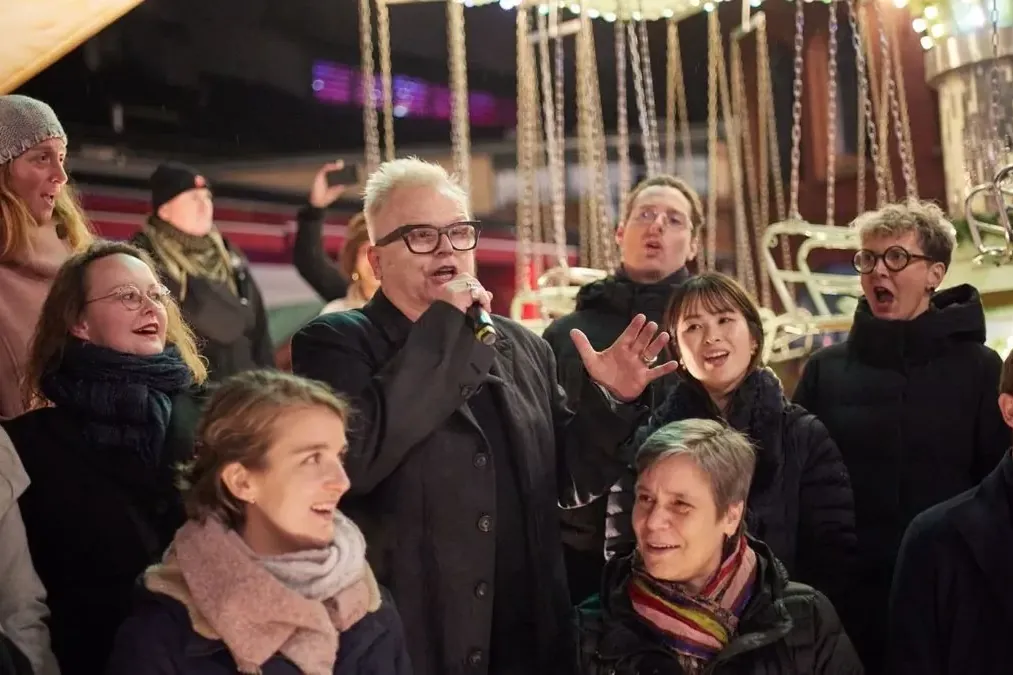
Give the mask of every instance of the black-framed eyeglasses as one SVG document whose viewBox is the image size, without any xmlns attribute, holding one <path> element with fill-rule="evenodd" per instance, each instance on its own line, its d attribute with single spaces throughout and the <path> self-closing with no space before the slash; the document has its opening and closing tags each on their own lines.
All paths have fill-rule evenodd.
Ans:
<svg viewBox="0 0 1013 675">
<path fill-rule="evenodd" d="M 428 254 L 434 252 L 439 246 L 441 237 L 445 235 L 455 251 L 466 251 L 473 250 L 477 245 L 481 229 L 481 221 L 459 221 L 443 227 L 419 224 L 403 225 L 375 242 L 374 246 L 385 246 L 399 239 L 403 240 L 411 253 L 418 254 Z"/>
<path fill-rule="evenodd" d="M 86 300 L 85 305 L 111 299 L 118 299 L 125 308 L 131 311 L 139 310 L 143 306 L 145 297 L 157 304 L 164 305 L 170 295 L 170 291 L 163 284 L 150 288 L 146 293 L 134 286 L 123 286 L 106 295 Z"/>
<path fill-rule="evenodd" d="M 861 274 L 871 274 L 874 270 L 881 259 L 888 270 L 894 272 L 900 272 L 914 261 L 921 260 L 932 262 L 937 262 L 930 257 L 924 255 L 911 253 L 899 245 L 887 247 L 883 253 L 879 254 L 867 249 L 861 249 L 855 255 L 853 261 L 854 269 Z"/>
</svg>

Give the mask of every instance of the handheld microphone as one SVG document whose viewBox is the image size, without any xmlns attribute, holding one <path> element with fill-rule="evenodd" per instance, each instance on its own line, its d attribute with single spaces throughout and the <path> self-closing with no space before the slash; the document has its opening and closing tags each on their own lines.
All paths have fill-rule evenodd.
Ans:
<svg viewBox="0 0 1013 675">
<path fill-rule="evenodd" d="M 472 322 L 476 339 L 480 342 L 490 346 L 496 343 L 498 335 L 490 315 L 485 310 L 477 301 L 468 310 L 466 314 Z"/>
</svg>

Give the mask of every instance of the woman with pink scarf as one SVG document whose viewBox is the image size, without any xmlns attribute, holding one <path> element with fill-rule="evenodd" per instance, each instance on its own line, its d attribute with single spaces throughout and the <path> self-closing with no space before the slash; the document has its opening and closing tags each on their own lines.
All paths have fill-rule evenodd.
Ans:
<svg viewBox="0 0 1013 675">
<path fill-rule="evenodd" d="M 184 470 L 188 521 L 177 534 L 162 563 L 146 570 L 135 611 L 121 628 L 107 671 L 108 675 L 224 675 L 238 672 L 265 675 L 411 675 L 400 619 L 387 592 L 378 585 L 366 560 L 365 541 L 357 526 L 337 509 L 350 484 L 343 467 L 348 409 L 346 403 L 320 384 L 280 372 L 252 371 L 228 378 L 211 398 L 198 428 L 196 460 Z"/>
<path fill-rule="evenodd" d="M 813 588 L 788 581 L 786 571 L 767 546 L 745 534 L 743 515 L 755 465 L 755 451 L 745 436 L 715 420 L 689 419 L 670 423 L 651 434 L 638 451 L 635 462 L 637 474 L 632 520 L 637 549 L 626 557 L 613 557 L 605 567 L 599 604 L 589 601 L 581 606 L 581 675 L 702 675 L 774 675 L 784 673 L 805 673 L 809 675 L 859 675 L 864 671 L 830 601 Z"/>
</svg>

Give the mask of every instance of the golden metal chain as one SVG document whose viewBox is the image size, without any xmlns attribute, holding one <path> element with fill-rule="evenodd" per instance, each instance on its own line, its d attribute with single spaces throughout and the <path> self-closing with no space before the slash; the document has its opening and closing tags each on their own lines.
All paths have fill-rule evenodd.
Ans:
<svg viewBox="0 0 1013 675">
<path fill-rule="evenodd" d="M 859 100 L 861 108 L 859 114 L 865 122 L 859 126 L 859 133 L 864 134 L 860 140 L 858 157 L 860 182 L 859 214 L 865 211 L 864 189 L 865 161 L 865 141 L 867 137 L 874 169 L 877 188 L 877 208 L 881 208 L 887 201 L 887 182 L 880 155 L 876 123 L 870 91 L 869 67 L 863 42 L 863 27 L 859 25 L 859 16 L 855 0 L 847 0 L 849 22 L 852 34 L 852 42 L 855 53 Z"/>
<path fill-rule="evenodd" d="M 578 203 L 579 265 L 592 268 L 595 255 L 595 220 L 593 200 L 594 194 L 591 159 L 593 139 L 590 122 L 591 112 L 589 108 L 588 75 L 585 68 L 584 57 L 584 46 L 582 36 L 578 33 L 575 46 L 575 72 L 576 117 L 578 146 L 578 169 L 581 184 Z"/>
<path fill-rule="evenodd" d="M 615 22 L 615 47 L 617 86 L 617 104 L 618 160 L 619 176 L 618 183 L 619 195 L 618 206 L 619 212 L 623 213 L 627 203 L 632 183 L 632 171 L 631 167 L 628 108 L 627 65 L 626 55 L 627 51 L 625 21 L 620 19 Z"/>
<path fill-rule="evenodd" d="M 732 106 L 727 65 L 724 58 L 724 50 L 720 49 L 718 53 L 719 90 L 731 173 L 736 267 L 736 278 L 754 298 L 756 294 L 756 278 L 750 248 L 743 182 L 743 169 L 740 149 L 741 131 Z M 720 25 L 717 21 L 718 27 L 720 41 Z"/>
<path fill-rule="evenodd" d="M 612 196 L 608 173 L 606 140 L 602 108 L 600 85 L 597 68 L 597 55 L 594 38 L 593 22 L 584 12 L 581 16 L 581 29 L 578 39 L 583 48 L 583 70 L 587 77 L 588 107 L 590 114 L 589 123 L 592 129 L 591 163 L 594 185 L 593 193 L 596 222 L 592 250 L 596 252 L 592 262 L 594 267 L 611 271 L 616 267 L 616 246 L 614 238 L 613 217 L 611 211 Z"/>
<path fill-rule="evenodd" d="M 903 131 L 900 113 L 900 107 L 897 94 L 897 84 L 895 80 L 893 60 L 891 55 L 885 22 L 878 2 L 872 3 L 878 26 L 881 66 L 881 70 L 886 80 L 887 104 L 893 123 L 893 129 L 900 156 L 907 200 L 917 200 L 917 187 L 913 161 L 911 154 L 912 150 L 907 143 L 907 139 Z"/>
<path fill-rule="evenodd" d="M 760 65 L 759 70 L 760 96 L 766 103 L 760 107 L 766 110 L 765 120 L 766 130 L 761 125 L 760 130 L 761 139 L 766 135 L 766 149 L 769 159 L 769 172 L 773 175 L 776 223 L 786 221 L 787 214 L 780 154 L 780 148 L 771 76 L 771 68 L 769 52 L 769 43 L 765 21 L 758 23 L 757 34 L 757 61 Z M 790 238 L 783 235 L 780 239 L 781 267 L 785 270 L 792 269 Z M 769 199 L 767 189 L 761 188 L 761 198 Z M 762 209 L 769 219 L 769 204 Z M 766 178 L 767 169 L 764 169 L 764 182 Z M 764 278 L 769 284 L 769 278 L 764 274 Z M 761 163 L 762 168 L 767 163 Z"/>
<path fill-rule="evenodd" d="M 665 159 L 665 172 L 671 174 L 676 174 L 676 121 L 677 117 L 676 104 L 676 71 L 678 58 L 678 34 L 677 25 L 673 19 L 668 19 L 667 23 L 666 44 L 667 55 L 666 72 Z"/>
<path fill-rule="evenodd" d="M 744 166 L 752 226 L 745 224 L 748 235 L 742 245 L 747 248 L 749 260 L 749 269 L 755 272 L 753 251 L 759 251 L 761 234 L 767 223 L 761 213 L 761 199 L 759 194 L 757 160 L 753 146 L 751 124 L 752 117 L 746 94 L 745 78 L 740 41 L 733 38 L 731 45 L 731 109 L 734 114 L 735 123 L 742 145 L 742 162 Z M 762 306 L 769 306 L 769 280 L 765 274 L 761 274 L 760 291 L 759 295 Z M 768 295 L 764 297 L 764 286 Z M 752 292 L 756 293 L 755 282 Z"/>
<path fill-rule="evenodd" d="M 681 44 L 679 36 L 678 23 L 674 18 L 669 20 L 669 26 L 670 36 L 674 36 L 669 45 L 670 57 L 673 61 L 672 78 L 675 82 L 675 89 L 678 118 L 679 134 L 683 148 L 683 164 L 681 172 L 683 178 L 692 184 L 694 171 L 692 142 L 687 99 L 685 87 L 685 79 L 681 53 Z"/>
<path fill-rule="evenodd" d="M 856 214 L 863 214 L 866 209 L 866 184 L 867 168 L 866 156 L 867 150 L 865 110 L 860 101 L 859 106 L 857 106 L 856 135 L 857 148 L 856 155 Z"/>
<path fill-rule="evenodd" d="M 392 70 L 391 59 L 390 26 L 387 0 L 376 0 L 377 6 L 377 28 L 380 58 L 384 127 L 385 160 L 389 161 L 395 159 L 395 147 L 393 106 Z"/>
<path fill-rule="evenodd" d="M 804 4 L 803 0 L 795 0 L 794 66 L 792 120 L 791 137 L 792 141 L 791 152 L 789 211 L 789 220 L 801 220 L 798 201 L 799 195 L 799 190 L 801 150 L 802 92 L 803 84 Z"/>
<path fill-rule="evenodd" d="M 376 107 L 371 12 L 370 0 L 359 0 L 361 68 L 363 93 L 363 117 L 365 158 L 367 174 L 372 173 L 380 164 L 379 124 Z"/>
<path fill-rule="evenodd" d="M 828 96 L 827 119 L 827 155 L 826 178 L 826 225 L 831 226 L 835 225 L 836 206 L 835 202 L 836 188 L 836 174 L 838 134 L 837 127 L 838 105 L 838 63 L 837 59 L 838 45 L 838 7 L 837 0 L 832 0 L 829 6 L 828 37 Z"/>
<path fill-rule="evenodd" d="M 892 28 L 892 37 L 891 41 L 893 53 L 893 61 L 895 69 L 896 85 L 899 103 L 902 133 L 907 149 L 911 173 L 910 179 L 915 200 L 919 193 L 917 179 L 917 163 L 915 159 L 914 145 L 911 132 L 909 112 L 907 103 L 906 88 L 896 29 Z"/>
<path fill-rule="evenodd" d="M 453 160 L 457 177 L 466 194 L 470 195 L 470 128 L 464 6 L 459 0 L 447 0 L 447 22 L 452 110 L 451 128 Z"/>
<path fill-rule="evenodd" d="M 636 29 L 633 22 L 627 22 L 627 38 L 629 42 L 630 54 L 630 61 L 633 77 L 643 149 L 647 175 L 653 176 L 661 172 L 658 159 L 654 152 L 655 146 L 652 139 L 650 113 L 647 97 L 644 68 L 642 60 L 642 54 Z M 647 79 L 650 79 L 650 73 L 647 73 Z"/>
<path fill-rule="evenodd" d="M 706 221 L 704 225 L 706 232 L 703 261 L 703 266 L 706 271 L 716 271 L 718 181 L 718 153 L 719 149 L 718 130 L 718 57 L 723 48 L 716 12 L 708 13 L 708 167 Z"/>
<path fill-rule="evenodd" d="M 532 270 L 536 215 L 539 209 L 536 192 L 537 172 L 535 158 L 539 140 L 537 125 L 538 109 L 536 79 L 533 50 L 528 40 L 529 22 L 528 9 L 518 7 L 516 23 L 517 55 L 517 113 L 518 117 L 517 150 L 518 161 L 517 172 L 518 198 L 516 217 L 518 244 L 518 255 L 516 271 L 516 290 L 529 292 L 532 288 Z"/>
<path fill-rule="evenodd" d="M 649 140 L 651 144 L 651 150 L 658 174 L 662 172 L 662 163 L 660 147 L 660 140 L 658 126 L 658 118 L 653 78 L 653 70 L 650 53 L 650 48 L 646 21 L 641 20 L 637 22 L 639 48 L 641 53 L 641 62 L 644 76 L 645 94 L 649 135 Z"/>
<path fill-rule="evenodd" d="M 557 266 L 568 267 L 565 233 L 565 177 L 564 150 L 565 138 L 560 135 L 561 110 L 557 109 L 557 103 L 562 97 L 562 78 L 557 76 L 561 72 L 562 45 L 557 38 L 555 56 L 557 78 L 554 86 L 549 57 L 549 35 L 558 34 L 558 12 L 553 10 L 554 4 L 547 15 L 539 15 L 539 39 L 540 67 L 542 88 L 543 128 L 545 134 L 549 176 L 550 180 L 553 241 L 556 250 Z"/>
</svg>

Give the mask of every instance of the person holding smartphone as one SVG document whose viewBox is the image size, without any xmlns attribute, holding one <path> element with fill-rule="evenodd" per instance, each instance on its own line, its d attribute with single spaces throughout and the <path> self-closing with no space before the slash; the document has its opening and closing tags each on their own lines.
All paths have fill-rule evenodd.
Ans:
<svg viewBox="0 0 1013 675">
<path fill-rule="evenodd" d="M 322 229 L 327 208 L 336 201 L 347 188 L 357 182 L 357 169 L 354 165 L 346 167 L 342 161 L 323 165 L 315 175 L 308 197 L 308 203 L 298 212 L 298 226 L 293 253 L 293 262 L 301 276 L 327 303 L 322 313 L 362 307 L 372 296 L 379 285 L 367 257 L 369 240 L 363 215 L 358 213 L 348 222 L 345 242 L 336 264 L 328 258 L 322 243 Z"/>
</svg>

